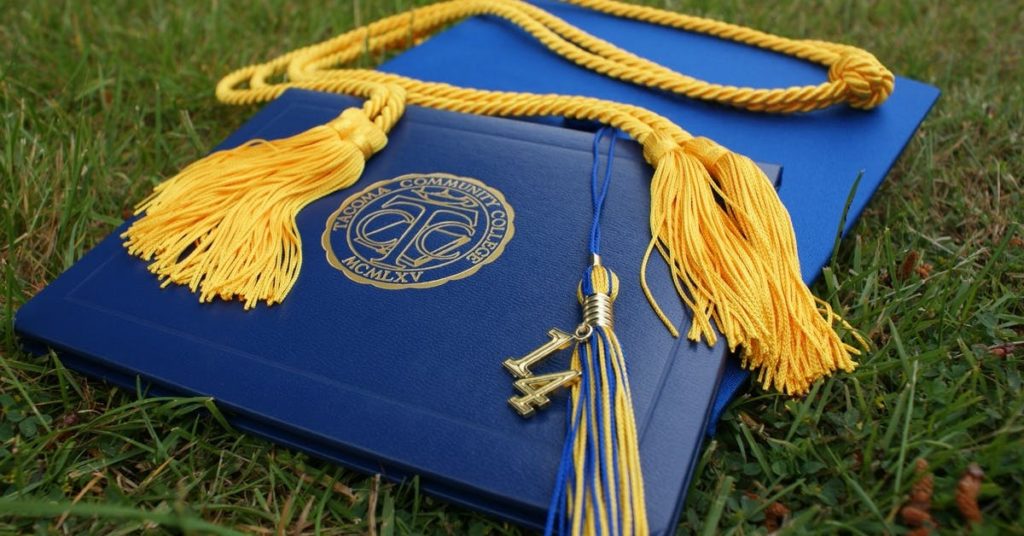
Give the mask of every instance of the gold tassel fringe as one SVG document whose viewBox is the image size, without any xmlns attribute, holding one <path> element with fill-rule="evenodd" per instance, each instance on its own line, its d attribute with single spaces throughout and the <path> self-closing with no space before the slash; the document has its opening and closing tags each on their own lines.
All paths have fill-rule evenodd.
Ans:
<svg viewBox="0 0 1024 536">
<path fill-rule="evenodd" d="M 301 238 L 294 222 L 299 211 L 312 201 L 354 183 L 361 176 L 366 159 L 386 145 L 386 135 L 359 109 L 350 109 L 331 122 L 291 137 L 273 141 L 255 140 L 235 148 L 213 153 L 199 160 L 155 188 L 152 194 L 137 206 L 136 214 L 145 213 L 122 234 L 129 252 L 150 262 L 148 269 L 159 277 L 165 286 L 171 283 L 188 286 L 202 301 L 240 299 L 248 309 L 263 301 L 269 305 L 282 301 L 296 281 L 301 265 Z"/>
<path fill-rule="evenodd" d="M 624 354 L 614 330 L 611 309 L 619 290 L 619 278 L 609 269 L 598 265 L 587 271 L 594 294 L 587 295 L 580 284 L 577 295 L 585 309 L 584 322 L 593 327 L 593 334 L 587 342 L 578 344 L 573 351 L 570 367 L 581 372 L 581 380 L 571 389 L 570 432 L 567 441 L 571 442 L 573 470 L 565 474 L 565 507 L 569 523 L 567 533 L 572 535 L 599 534 L 643 535 L 649 533 L 638 433 Z M 600 305 L 592 304 L 599 297 Z"/>
<path fill-rule="evenodd" d="M 656 167 L 652 188 L 652 241 L 648 251 L 656 248 L 670 266 L 676 278 L 678 293 L 695 314 L 687 338 L 714 344 L 717 338 L 711 322 L 724 334 L 732 351 L 739 347 L 744 367 L 757 370 L 757 379 L 765 389 L 772 387 L 789 394 L 804 394 L 815 380 L 837 370 L 852 371 L 856 366 L 850 356 L 859 354 L 859 350 L 843 342 L 835 330 L 836 321 L 850 328 L 827 304 L 816 299 L 802 280 L 792 224 L 773 187 L 755 163 L 704 138 L 692 138 L 678 145 L 664 139 L 649 143 L 645 154 Z M 657 306 L 644 281 L 648 299 Z"/>
</svg>

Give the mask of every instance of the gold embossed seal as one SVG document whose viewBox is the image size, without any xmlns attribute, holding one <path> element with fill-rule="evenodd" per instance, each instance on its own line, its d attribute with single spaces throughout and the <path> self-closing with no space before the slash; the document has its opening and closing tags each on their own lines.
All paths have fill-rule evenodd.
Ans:
<svg viewBox="0 0 1024 536">
<path fill-rule="evenodd" d="M 444 173 L 426 173 L 405 175 L 373 184 L 346 199 L 327 221 L 322 241 L 329 263 L 353 281 L 385 289 L 428 288 L 470 276 L 499 257 L 514 234 L 514 211 L 501 192 L 478 180 Z"/>
</svg>

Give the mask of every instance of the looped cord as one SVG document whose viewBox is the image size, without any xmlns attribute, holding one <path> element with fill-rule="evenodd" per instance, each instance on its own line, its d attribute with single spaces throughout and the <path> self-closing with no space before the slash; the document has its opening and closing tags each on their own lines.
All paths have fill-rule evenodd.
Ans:
<svg viewBox="0 0 1024 536">
<path fill-rule="evenodd" d="M 683 75 L 629 54 L 617 54 L 617 59 L 629 58 L 633 63 L 646 67 L 647 85 L 693 98 L 730 105 L 752 111 L 776 113 L 806 112 L 825 108 L 844 101 L 855 108 L 870 109 L 883 103 L 893 90 L 894 76 L 870 53 L 852 46 L 816 40 L 792 39 L 725 22 L 611 0 L 564 0 L 569 3 L 615 16 L 717 37 L 780 53 L 819 64 L 830 69 L 827 83 L 774 89 L 762 89 L 715 84 Z"/>
<path fill-rule="evenodd" d="M 615 129 L 606 127 L 599 130 L 594 139 L 592 150 L 593 154 L 593 164 L 591 176 L 591 193 L 593 212 L 589 249 L 591 254 L 599 256 L 600 252 L 601 227 L 600 223 L 611 182 L 612 164 L 614 158 L 617 133 Z M 599 181 L 600 145 L 602 139 L 606 136 L 610 137 L 606 168 L 603 181 Z"/>
<path fill-rule="evenodd" d="M 366 82 L 393 83 L 408 90 L 410 103 L 489 115 L 509 115 L 507 107 L 495 101 L 501 97 L 518 94 L 470 90 L 443 84 L 425 82 L 374 71 L 337 68 L 367 54 L 401 50 L 446 25 L 470 16 L 485 15 L 500 17 L 523 29 L 549 50 L 582 67 L 633 84 L 758 112 L 789 113 L 819 110 L 845 101 L 858 108 L 870 108 L 881 104 L 892 91 L 893 76 L 873 55 L 856 47 L 821 41 L 791 39 L 728 23 L 609 0 L 566 0 L 577 5 L 612 15 L 732 40 L 816 63 L 831 69 L 828 81 L 815 85 L 763 89 L 716 84 L 690 77 L 619 48 L 613 44 L 589 34 L 539 8 L 518 0 L 447 0 L 388 17 L 323 42 L 287 53 L 262 65 L 248 66 L 228 75 L 218 86 L 218 98 L 227 103 L 249 103 L 273 99 L 289 87 L 354 94 L 361 93 L 353 85 Z M 576 116 L 565 106 L 557 106 L 545 113 Z M 637 137 L 623 123 L 614 125 Z M 276 81 L 284 74 L 286 81 Z"/>
</svg>

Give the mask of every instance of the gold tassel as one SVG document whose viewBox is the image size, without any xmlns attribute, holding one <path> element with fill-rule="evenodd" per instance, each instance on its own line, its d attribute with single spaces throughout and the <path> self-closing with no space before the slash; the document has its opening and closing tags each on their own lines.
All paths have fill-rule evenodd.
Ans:
<svg viewBox="0 0 1024 536">
<path fill-rule="evenodd" d="M 155 188 L 152 194 L 138 205 L 135 214 L 144 214 L 121 235 L 130 253 L 150 262 L 148 269 L 160 278 L 163 286 L 173 283 L 188 286 L 204 303 L 216 298 L 241 300 L 247 310 L 262 301 L 270 305 L 282 301 L 297 279 L 302 260 L 301 240 L 295 221 L 298 212 L 310 202 L 356 182 L 363 172 L 365 161 L 387 144 L 385 132 L 371 121 L 361 109 L 352 108 L 330 122 L 288 138 L 270 141 L 254 140 L 233 149 L 215 152 L 197 161 Z"/>
<path fill-rule="evenodd" d="M 852 371 L 856 366 L 850 357 L 860 352 L 840 339 L 833 324 L 837 321 L 850 328 L 827 304 L 816 299 L 802 280 L 791 221 L 770 182 L 751 160 L 726 149 L 705 138 L 692 138 L 679 143 L 663 138 L 645 142 L 645 155 L 656 169 L 652 185 L 651 242 L 644 260 L 645 268 L 651 251 L 656 248 L 669 264 L 676 279 L 678 293 L 695 314 L 687 338 L 714 344 L 717 339 L 711 322 L 724 334 L 732 351 L 740 347 L 744 367 L 758 370 L 758 380 L 764 388 L 772 387 L 789 394 L 804 394 L 814 380 L 838 370 Z M 644 280 L 644 291 L 670 330 L 675 331 L 659 309 Z M 850 329 L 859 342 L 864 342 L 855 331 Z"/>
</svg>

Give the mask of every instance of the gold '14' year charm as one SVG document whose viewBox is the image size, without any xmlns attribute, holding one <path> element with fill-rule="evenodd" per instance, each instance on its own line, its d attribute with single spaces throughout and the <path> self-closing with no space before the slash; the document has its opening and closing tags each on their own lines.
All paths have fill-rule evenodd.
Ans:
<svg viewBox="0 0 1024 536">
<path fill-rule="evenodd" d="M 576 333 L 568 333 L 553 327 L 548 332 L 549 341 L 520 358 L 508 358 L 502 364 L 517 379 L 513 385 L 522 395 L 510 397 L 507 402 L 523 417 L 530 417 L 539 409 L 550 404 L 550 395 L 559 389 L 571 386 L 579 380 L 580 372 L 575 370 L 568 370 L 535 376 L 529 368 L 574 344 L 589 337 L 591 326 L 581 325 Z"/>
</svg>

